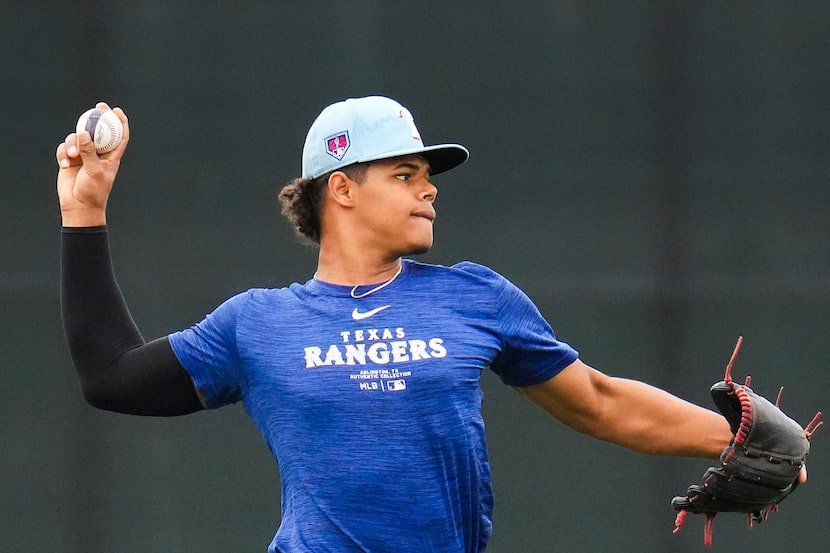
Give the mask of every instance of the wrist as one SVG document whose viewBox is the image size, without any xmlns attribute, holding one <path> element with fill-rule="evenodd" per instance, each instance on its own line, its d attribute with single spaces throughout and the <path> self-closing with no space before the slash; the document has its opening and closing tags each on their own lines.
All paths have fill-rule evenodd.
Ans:
<svg viewBox="0 0 830 553">
<path fill-rule="evenodd" d="M 104 210 L 67 210 L 61 212 L 62 222 L 62 226 L 66 228 L 77 227 L 97 227 L 106 225 L 106 214 Z"/>
</svg>

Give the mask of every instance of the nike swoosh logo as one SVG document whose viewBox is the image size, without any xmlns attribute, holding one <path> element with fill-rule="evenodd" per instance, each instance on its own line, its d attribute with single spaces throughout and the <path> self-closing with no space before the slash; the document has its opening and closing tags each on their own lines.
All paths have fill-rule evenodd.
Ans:
<svg viewBox="0 0 830 553">
<path fill-rule="evenodd" d="M 357 321 L 365 319 L 370 317 L 390 307 L 391 307 L 391 303 L 390 305 L 386 305 L 364 312 L 360 312 L 356 307 L 352 313 L 352 318 Z"/>
</svg>

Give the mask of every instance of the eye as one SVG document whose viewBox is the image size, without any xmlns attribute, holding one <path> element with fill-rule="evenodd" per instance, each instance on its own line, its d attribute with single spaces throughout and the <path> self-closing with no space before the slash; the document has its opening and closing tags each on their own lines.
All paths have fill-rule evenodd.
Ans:
<svg viewBox="0 0 830 553">
<path fill-rule="evenodd" d="M 407 181 L 411 179 L 411 174 L 407 173 L 402 173 L 395 176 L 395 178 L 396 178 L 403 181 Z"/>
</svg>

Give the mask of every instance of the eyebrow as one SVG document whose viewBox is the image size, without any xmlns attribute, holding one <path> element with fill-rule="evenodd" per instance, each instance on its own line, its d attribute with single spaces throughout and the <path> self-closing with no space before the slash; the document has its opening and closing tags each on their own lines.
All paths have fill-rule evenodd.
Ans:
<svg viewBox="0 0 830 553">
<path fill-rule="evenodd" d="M 423 163 L 407 162 L 403 162 L 395 166 L 393 170 L 406 169 L 410 169 L 416 171 L 418 171 L 422 169 L 426 169 L 427 174 L 431 174 L 431 168 L 429 164 L 425 162 Z"/>
</svg>

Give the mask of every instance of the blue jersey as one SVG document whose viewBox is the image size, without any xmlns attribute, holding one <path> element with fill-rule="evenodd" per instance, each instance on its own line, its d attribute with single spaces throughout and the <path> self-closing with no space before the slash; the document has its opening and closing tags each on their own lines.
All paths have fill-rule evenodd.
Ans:
<svg viewBox="0 0 830 553">
<path fill-rule="evenodd" d="M 492 368 L 506 384 L 517 386 L 537 384 L 551 378 L 577 358 L 577 351 L 559 340 L 527 296 L 503 277 L 483 266 L 467 262 L 447 267 L 404 260 L 402 273 L 386 287 L 358 300 L 350 295 L 352 288 L 314 280 L 280 289 L 254 289 L 232 297 L 194 327 L 169 335 L 174 351 L 211 409 L 241 400 L 277 460 L 282 484 L 282 521 L 269 550 L 286 553 L 361 552 L 483 552 L 490 536 L 493 501 L 481 408 L 481 371 Z"/>
</svg>

